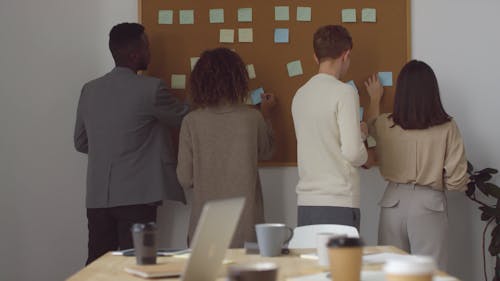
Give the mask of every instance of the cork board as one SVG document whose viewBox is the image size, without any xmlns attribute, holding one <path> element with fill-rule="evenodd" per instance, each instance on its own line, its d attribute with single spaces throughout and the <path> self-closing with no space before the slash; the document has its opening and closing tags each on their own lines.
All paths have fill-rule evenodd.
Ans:
<svg viewBox="0 0 500 281">
<path fill-rule="evenodd" d="M 172 74 L 186 75 L 186 90 L 173 89 L 170 91 L 183 100 L 189 90 L 190 58 L 199 56 L 202 51 L 222 46 L 232 49 L 242 57 L 246 64 L 251 64 L 255 67 L 256 78 L 250 80 L 250 89 L 263 87 L 265 91 L 275 93 L 278 99 L 278 105 L 274 113 L 273 121 L 276 137 L 276 152 L 272 161 L 260 163 L 264 166 L 296 166 L 296 142 L 291 110 L 292 99 L 297 89 L 318 72 L 313 58 L 312 37 L 318 27 L 328 24 L 341 24 L 347 28 L 353 37 L 354 45 L 349 71 L 343 81 L 353 80 L 359 91 L 361 107 L 366 108 L 369 100 L 363 82 L 372 74 L 378 72 L 392 72 L 393 86 L 385 87 L 385 95 L 382 101 L 382 112 L 392 111 L 395 84 L 399 70 L 410 58 L 410 0 L 340 0 L 266 1 L 220 0 L 216 1 L 188 0 L 138 0 L 140 22 L 144 25 L 150 41 L 151 55 L 151 63 L 148 70 L 149 74 L 164 79 L 168 86 L 172 87 Z M 289 43 L 274 43 L 275 28 L 289 28 Z M 253 42 L 238 42 L 238 28 L 253 28 Z M 290 78 L 287 68 L 288 63 L 299 59 L 304 73 Z M 224 23 L 210 23 L 209 9 L 224 9 Z M 220 29 L 234 29 L 234 43 L 219 43 Z M 275 6 L 289 6 L 289 20 L 279 21 L 275 19 Z M 311 21 L 297 21 L 297 7 L 311 7 Z M 252 8 L 252 22 L 238 22 L 238 8 Z M 376 22 L 362 22 L 362 11 L 365 7 L 376 9 Z M 356 22 L 351 23 L 342 22 L 342 12 L 346 9 L 355 9 Z M 180 16 L 180 10 L 193 10 L 194 24 L 180 24 L 180 19 L 190 22 L 189 11 L 186 18 Z M 172 19 L 172 24 L 161 24 L 158 20 L 167 23 Z M 159 11 L 166 11 L 159 18 Z"/>
</svg>

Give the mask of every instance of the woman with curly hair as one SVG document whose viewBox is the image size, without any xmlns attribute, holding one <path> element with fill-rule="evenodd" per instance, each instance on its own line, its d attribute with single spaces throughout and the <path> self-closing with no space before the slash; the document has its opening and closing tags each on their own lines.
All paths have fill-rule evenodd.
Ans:
<svg viewBox="0 0 500 281">
<path fill-rule="evenodd" d="M 192 238 L 204 203 L 210 200 L 237 197 L 246 197 L 246 203 L 238 226 L 234 235 L 231 247 L 243 247 L 244 242 L 256 241 L 254 225 L 264 221 L 262 192 L 258 171 L 258 161 L 271 158 L 273 148 L 273 136 L 269 116 L 275 103 L 274 94 L 262 94 L 261 113 L 245 104 L 248 93 L 248 74 L 244 63 L 237 53 L 225 48 L 204 51 L 190 76 L 190 93 L 193 104 L 198 107 L 184 118 L 180 132 L 179 149 L 177 173 L 179 181 L 185 189 L 192 188 L 192 206 L 189 226 L 188 241 Z"/>
</svg>

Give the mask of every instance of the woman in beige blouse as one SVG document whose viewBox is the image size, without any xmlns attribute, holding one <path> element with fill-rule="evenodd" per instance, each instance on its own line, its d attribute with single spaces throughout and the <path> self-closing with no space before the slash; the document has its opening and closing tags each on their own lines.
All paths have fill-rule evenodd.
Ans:
<svg viewBox="0 0 500 281">
<path fill-rule="evenodd" d="M 261 112 L 247 106 L 244 102 L 248 94 L 248 76 L 245 64 L 237 53 L 225 48 L 204 51 L 190 75 L 190 93 L 192 101 L 198 108 L 187 115 L 183 120 L 180 132 L 177 173 L 179 181 L 184 188 L 192 188 L 192 200 L 188 239 L 192 238 L 204 203 L 210 200 L 237 197 L 246 197 L 246 203 L 238 226 L 233 237 L 231 247 L 242 247 L 245 241 L 256 241 L 254 225 L 264 221 L 263 200 L 258 171 L 258 161 L 270 158 L 273 150 L 273 139 L 269 116 L 275 102 L 273 94 L 262 94 Z"/>
<path fill-rule="evenodd" d="M 458 127 L 452 118 L 445 111 L 441 102 L 437 80 L 431 68 L 423 62 L 414 60 L 406 64 L 401 71 L 397 80 L 393 114 L 380 114 L 380 101 L 383 93 L 383 89 L 377 77 L 373 76 L 365 83 L 370 97 L 370 107 L 368 113 L 370 133 L 376 140 L 377 144 L 376 148 L 380 173 L 389 183 L 379 204 L 381 208 L 379 227 L 379 244 L 396 246 L 413 254 L 428 255 L 433 256 L 441 269 L 446 269 L 448 232 L 447 202 L 444 190 L 464 191 L 468 182 L 467 167 L 464 146 Z"/>
</svg>

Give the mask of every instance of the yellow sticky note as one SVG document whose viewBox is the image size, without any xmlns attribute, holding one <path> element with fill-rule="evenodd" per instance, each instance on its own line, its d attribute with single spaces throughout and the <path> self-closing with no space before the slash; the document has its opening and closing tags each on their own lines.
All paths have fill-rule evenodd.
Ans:
<svg viewBox="0 0 500 281">
<path fill-rule="evenodd" d="M 300 59 L 295 61 L 293 61 L 287 64 L 288 75 L 291 77 L 298 76 L 303 74 L 303 72 Z"/>
<path fill-rule="evenodd" d="M 363 8 L 362 11 L 362 22 L 376 22 L 376 9 L 372 8 Z"/>
<path fill-rule="evenodd" d="M 251 28 L 239 28 L 238 30 L 238 34 L 239 42 L 243 42 L 247 43 L 249 42 L 253 42 L 253 29 Z"/>
<path fill-rule="evenodd" d="M 239 8 L 238 11 L 238 22 L 252 22 L 252 8 Z"/>
<path fill-rule="evenodd" d="M 224 23 L 224 9 L 210 9 L 209 12 L 209 19 L 210 23 Z"/>
<path fill-rule="evenodd" d="M 289 7 L 287 6 L 276 6 L 275 9 L 275 20 L 278 21 L 288 21 L 289 19 Z"/>
<path fill-rule="evenodd" d="M 173 11 L 171 10 L 159 10 L 158 15 L 158 23 L 161 24 L 173 24 Z"/>
<path fill-rule="evenodd" d="M 356 9 L 343 9 L 342 12 L 342 22 L 345 23 L 355 23 L 356 21 Z"/>
<path fill-rule="evenodd" d="M 220 34 L 219 38 L 220 43 L 234 43 L 234 30 L 232 29 L 220 29 Z"/>
<path fill-rule="evenodd" d="M 297 7 L 297 21 L 311 21 L 311 7 Z"/>
<path fill-rule="evenodd" d="M 195 66 L 199 59 L 199 57 L 191 57 L 190 60 L 191 71 L 193 70 Z"/>
<path fill-rule="evenodd" d="M 256 77 L 255 69 L 253 64 L 250 64 L 245 67 L 247 67 L 247 71 L 250 79 L 255 79 Z"/>
<path fill-rule="evenodd" d="M 194 10 L 180 10 L 179 13 L 179 20 L 180 24 L 194 24 Z"/>
<path fill-rule="evenodd" d="M 172 74 L 171 79 L 171 88 L 174 89 L 185 89 L 186 81 L 186 75 L 180 74 Z"/>
</svg>

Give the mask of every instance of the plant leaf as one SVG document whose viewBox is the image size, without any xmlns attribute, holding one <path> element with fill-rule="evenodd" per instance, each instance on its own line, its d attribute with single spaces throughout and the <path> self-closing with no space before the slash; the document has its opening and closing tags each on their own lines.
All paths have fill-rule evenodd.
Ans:
<svg viewBox="0 0 500 281">
<path fill-rule="evenodd" d="M 496 199 L 500 199 L 500 188 L 497 186 L 491 183 L 483 183 L 489 195 L 490 195 L 496 198 Z M 498 206 L 497 207 L 498 209 Z"/>
<path fill-rule="evenodd" d="M 467 162 L 467 171 L 469 174 L 473 174 L 472 173 L 474 169 L 473 165 L 468 161 Z"/>
<path fill-rule="evenodd" d="M 477 173 L 480 173 L 481 175 L 481 173 L 496 174 L 498 173 L 498 170 L 496 169 L 490 168 L 486 168 L 481 170 Z"/>
<path fill-rule="evenodd" d="M 489 195 L 487 187 L 484 182 L 480 181 L 477 181 L 476 184 L 477 187 L 484 195 L 489 196 Z"/>
</svg>

